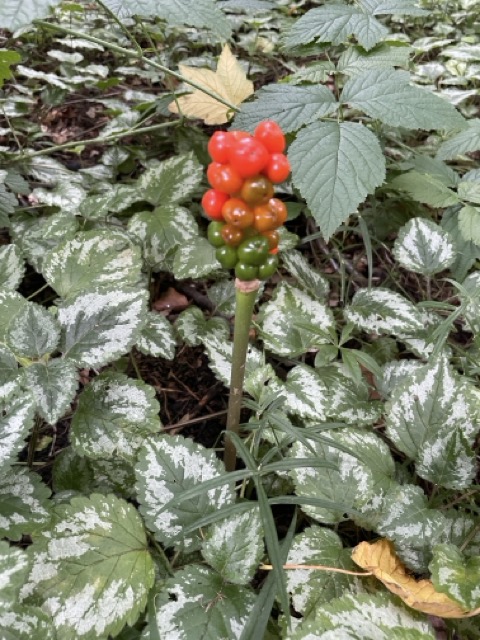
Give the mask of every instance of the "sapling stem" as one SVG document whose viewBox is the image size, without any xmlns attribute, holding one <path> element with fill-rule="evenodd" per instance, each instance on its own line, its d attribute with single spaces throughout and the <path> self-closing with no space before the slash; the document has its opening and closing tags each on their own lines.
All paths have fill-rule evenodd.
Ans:
<svg viewBox="0 0 480 640">
<path fill-rule="evenodd" d="M 236 448 L 230 437 L 230 433 L 239 433 L 240 416 L 242 401 L 246 359 L 249 340 L 249 334 L 253 310 L 258 289 L 260 285 L 260 280 L 244 281 L 237 278 L 235 282 L 236 294 L 236 311 L 235 315 L 233 349 L 230 388 L 225 439 L 224 462 L 227 471 L 234 471 L 236 464 Z"/>
</svg>

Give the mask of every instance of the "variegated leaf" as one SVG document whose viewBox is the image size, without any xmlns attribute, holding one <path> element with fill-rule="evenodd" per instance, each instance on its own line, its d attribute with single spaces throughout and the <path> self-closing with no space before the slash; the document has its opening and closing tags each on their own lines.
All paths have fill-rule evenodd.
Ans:
<svg viewBox="0 0 480 640">
<path fill-rule="evenodd" d="M 99 229 L 76 234 L 75 238 L 61 243 L 46 256 L 42 266 L 42 273 L 45 279 L 60 296 L 67 297 L 90 288 L 94 282 L 95 286 L 120 284 L 127 285 L 135 285 L 140 281 L 142 265 L 140 248 L 132 243 L 128 235 L 121 231 Z"/>
<path fill-rule="evenodd" d="M 143 173 L 138 182 L 139 200 L 144 199 L 156 206 L 175 205 L 186 201 L 198 187 L 201 181 L 203 173 L 202 167 L 191 151 L 189 155 L 173 157 L 152 166 Z"/>
<path fill-rule="evenodd" d="M 307 448 L 303 442 L 295 442 L 290 452 L 292 469 L 289 473 L 294 482 L 297 496 L 302 497 L 321 499 L 331 503 L 331 507 L 320 507 L 303 504 L 302 509 L 313 518 L 323 523 L 336 523 L 344 520 L 344 515 L 351 508 L 356 509 L 367 503 L 371 498 L 379 494 L 383 487 L 388 487 L 394 472 L 394 464 L 387 445 L 375 435 L 354 426 L 329 431 L 327 436 L 332 444 L 314 441 L 310 442 L 311 448 Z M 318 467 L 295 467 L 295 458 L 311 458 L 316 461 L 323 460 L 336 466 L 337 469 Z M 336 445 L 352 451 L 352 455 L 340 449 Z"/>
<path fill-rule="evenodd" d="M 126 624 L 133 625 L 145 607 L 148 593 L 154 581 L 154 568 L 141 518 L 132 505 L 112 495 L 93 494 L 90 498 L 76 497 L 67 505 L 59 505 L 54 508 L 52 522 L 48 530 L 37 536 L 29 550 L 33 563 L 32 571 L 22 590 L 22 596 L 27 602 L 41 605 L 43 610 L 50 615 L 59 637 L 63 640 L 98 640 L 117 635 Z"/>
<path fill-rule="evenodd" d="M 142 635 L 142 640 L 149 640 L 154 637 L 160 640 L 172 640 L 176 638 L 184 640 L 212 639 L 219 640 L 240 640 L 245 625 L 256 598 L 255 594 L 245 587 L 230 584 L 215 572 L 204 566 L 191 564 L 178 572 L 164 583 L 160 592 L 155 598 L 154 615 Z"/>
<path fill-rule="evenodd" d="M 58 310 L 58 319 L 62 328 L 62 351 L 80 367 L 100 367 L 123 355 L 134 345 L 145 320 L 146 306 L 146 292 L 124 286 L 113 289 L 99 288 L 80 293 L 61 303 Z"/>
<path fill-rule="evenodd" d="M 40 305 L 31 302 L 27 302 L 12 319 L 6 335 L 6 341 L 7 345 L 16 356 L 20 357 L 37 359 L 46 354 L 49 354 L 56 350 L 60 336 L 60 327 L 53 315 Z"/>
<path fill-rule="evenodd" d="M 86 195 L 85 189 L 78 184 L 64 181 L 60 181 L 52 190 L 41 187 L 35 188 L 32 193 L 33 197 L 40 202 L 48 206 L 56 207 L 69 214 L 74 215 L 78 214 L 79 207 Z"/>
<path fill-rule="evenodd" d="M 106 372 L 98 376 L 88 385 L 80 396 L 77 408 L 73 417 L 70 434 L 72 446 L 77 453 L 92 458 L 107 458 L 115 456 L 132 461 L 147 436 L 160 430 L 162 425 L 158 416 L 160 407 L 155 397 L 155 389 L 140 380 L 136 380 L 121 374 Z"/>
<path fill-rule="evenodd" d="M 136 468 L 138 499 L 141 511 L 149 528 L 153 531 L 156 538 L 167 546 L 187 544 L 189 552 L 199 545 L 200 539 L 191 534 L 187 540 L 182 534 L 183 528 L 191 524 L 201 517 L 233 502 L 234 496 L 232 484 L 228 479 L 222 464 L 216 456 L 213 450 L 208 450 L 189 439 L 178 436 L 161 436 L 148 438 L 139 452 Z M 201 492 L 194 497 L 186 500 L 181 500 L 182 492 L 200 486 L 202 482 L 225 475 L 225 483 L 216 488 Z"/>
<path fill-rule="evenodd" d="M 18 540 L 25 534 L 35 533 L 44 527 L 50 519 L 50 513 L 48 509 L 48 500 L 51 492 L 38 475 L 30 472 L 26 469 L 13 467 L 9 469 L 4 467 L 0 473 L 0 536 L 14 540 Z"/>
<path fill-rule="evenodd" d="M 28 304 L 26 299 L 18 293 L 4 289 L 0 289 L 0 342 L 5 343 L 7 333 L 13 317 L 14 317 Z"/>
<path fill-rule="evenodd" d="M 29 568 L 29 563 L 27 555 L 22 549 L 12 547 L 5 541 L 0 541 L 0 607 L 4 610 L 9 608 L 17 602 L 20 588 L 24 581 Z M 2 629 L 1 622 L 0 623 L 0 629 Z"/>
<path fill-rule="evenodd" d="M 264 553 L 263 530 L 261 519 L 257 505 L 253 505 L 249 510 L 212 524 L 206 533 L 201 552 L 206 562 L 218 572 L 225 581 L 240 585 L 249 583 L 257 570 L 261 558 Z"/>
<path fill-rule="evenodd" d="M 279 393 L 286 398 L 284 406 L 285 411 L 293 415 L 308 419 L 320 421 L 325 421 L 327 416 L 328 396 L 328 388 L 320 375 L 313 368 L 302 365 L 298 365 L 289 371 L 285 383 L 279 388 Z"/>
<path fill-rule="evenodd" d="M 351 303 L 345 310 L 345 317 L 357 327 L 365 331 L 380 334 L 410 334 L 423 329 L 423 324 L 421 314 L 411 302 L 399 294 L 387 289 L 378 287 L 374 289 L 360 289 L 354 296 Z"/>
<path fill-rule="evenodd" d="M 145 211 L 134 214 L 131 219 L 128 227 L 130 232 L 139 238 L 143 247 L 143 257 L 151 268 L 158 271 L 164 269 L 167 258 L 172 258 L 177 247 L 199 237 L 198 227 L 193 217 L 188 210 L 177 205 L 163 205 L 158 207 L 153 211 Z"/>
<path fill-rule="evenodd" d="M 179 246 L 176 251 L 173 262 L 173 273 L 177 279 L 200 278 L 207 276 L 220 269 L 220 263 L 216 260 L 214 247 L 209 243 L 207 239 L 200 237 L 196 237 Z"/>
<path fill-rule="evenodd" d="M 276 289 L 272 298 L 262 309 L 261 335 L 265 348 L 279 355 L 288 356 L 296 356 L 304 353 L 315 346 L 329 342 L 329 335 L 334 329 L 334 323 L 331 311 L 323 304 L 304 291 L 283 282 Z"/>
<path fill-rule="evenodd" d="M 415 461 L 416 473 L 421 477 L 435 484 L 452 489 L 464 489 L 470 485 L 476 472 L 476 461 L 472 446 L 480 427 L 477 414 L 478 399 L 470 385 L 450 368 L 446 356 L 442 356 L 415 371 L 393 390 L 387 418 L 387 433 L 397 447 L 411 459 Z"/>
<path fill-rule="evenodd" d="M 78 372 L 73 362 L 58 358 L 42 362 L 35 363 L 24 369 L 24 376 L 28 387 L 35 398 L 37 411 L 42 418 L 51 425 L 55 424 L 66 412 L 74 398 L 78 385 Z"/>
<path fill-rule="evenodd" d="M 314 571 L 307 569 L 294 569 L 286 572 L 287 588 L 291 595 L 294 609 L 305 617 L 328 602 L 343 595 L 349 591 L 361 592 L 360 579 L 345 574 L 327 571 Z M 287 558 L 286 564 L 320 565 L 353 571 L 357 570 L 351 558 L 351 549 L 345 549 L 339 536 L 333 531 L 327 528 L 314 525 L 295 536 Z"/>
<path fill-rule="evenodd" d="M 222 318 L 215 317 L 207 320 L 202 310 L 195 306 L 191 306 L 180 313 L 175 323 L 175 329 L 183 342 L 190 346 L 197 346 L 202 343 L 203 337 L 208 334 L 217 335 L 221 339 L 228 340 L 230 335 L 229 327 L 226 321 Z"/>
<path fill-rule="evenodd" d="M 329 293 L 329 284 L 326 278 L 320 272 L 310 265 L 306 258 L 298 251 L 287 251 L 282 253 L 281 258 L 285 267 L 296 279 L 299 285 L 311 295 L 316 298 L 323 301 Z"/>
<path fill-rule="evenodd" d="M 148 312 L 146 316 L 146 322 L 140 333 L 139 337 L 135 346 L 141 352 L 147 355 L 164 358 L 169 360 L 173 359 L 175 355 L 176 341 L 171 323 L 162 314 L 154 312 Z"/>
<path fill-rule="evenodd" d="M 381 378 L 377 380 L 377 389 L 386 397 L 390 395 L 395 388 L 409 378 L 412 373 L 420 367 L 422 366 L 422 362 L 414 360 L 408 360 L 403 360 L 393 361 L 384 365 Z"/>
<path fill-rule="evenodd" d="M 18 389 L 20 380 L 19 377 L 19 370 L 17 361 L 13 353 L 4 345 L 0 345 L 0 400 L 6 400 Z"/>
<path fill-rule="evenodd" d="M 208 296 L 215 306 L 214 312 L 221 313 L 233 317 L 235 314 L 235 297 L 236 295 L 234 282 L 229 277 L 228 279 L 215 282 L 208 288 Z"/>
<path fill-rule="evenodd" d="M 394 254 L 397 261 L 405 268 L 411 271 L 425 275 L 431 275 L 442 271 L 451 265 L 456 257 L 456 249 L 449 233 L 433 222 L 423 218 L 413 218 L 400 229 L 394 245 Z"/>
<path fill-rule="evenodd" d="M 57 636 L 51 622 L 51 618 L 38 607 L 29 606 L 17 604 L 10 608 L 0 610 L 0 629 L 2 633 L 1 640 L 31 640 L 36 637 L 41 638 L 47 638 L 50 640 L 56 640 Z"/>
<path fill-rule="evenodd" d="M 468 297 L 465 301 L 465 296 L 461 294 L 462 301 L 466 302 L 465 314 L 465 318 L 471 330 L 475 335 L 480 333 L 480 272 L 475 271 L 466 278 L 462 284 L 467 293 Z"/>
<path fill-rule="evenodd" d="M 121 184 L 111 185 L 107 192 L 88 196 L 80 203 L 79 211 L 82 216 L 89 219 L 98 219 L 105 218 L 115 213 L 120 213 L 137 201 L 142 200 L 142 196 L 139 192 L 137 185 Z M 102 160 L 105 164 L 105 153 Z"/>
<path fill-rule="evenodd" d="M 337 368 L 332 366 L 317 370 L 319 375 L 328 389 L 328 399 L 326 405 L 326 413 L 328 418 L 342 421 L 353 426 L 370 425 L 374 423 L 379 419 L 381 411 L 380 404 L 370 399 L 368 385 L 363 382 L 357 383 Z"/>
<path fill-rule="evenodd" d="M 35 401 L 31 393 L 19 390 L 5 400 L 0 400 L 0 468 L 5 469 L 7 463 L 13 460 L 15 456 L 25 445 L 24 440 L 33 425 L 33 421 L 35 409 Z"/>
<path fill-rule="evenodd" d="M 432 581 L 437 591 L 444 593 L 469 611 L 480 607 L 480 556 L 468 558 L 464 556 L 457 546 L 450 544 L 442 544 L 434 547 L 433 552 L 433 559 L 429 566 L 432 576 Z"/>
<path fill-rule="evenodd" d="M 231 385 L 230 384 L 232 359 L 233 344 L 223 330 L 223 324 L 222 329 L 203 335 L 201 340 L 204 345 L 209 361 L 209 366 L 214 372 L 217 378 L 227 386 Z M 248 379 L 250 375 L 255 373 L 258 368 L 264 364 L 264 356 L 262 352 L 251 345 L 248 347 L 245 371 L 245 382 L 248 383 Z"/>
<path fill-rule="evenodd" d="M 15 290 L 22 280 L 25 270 L 24 260 L 18 247 L 14 244 L 9 244 L 7 245 L 0 246 L 0 288 Z"/>
</svg>

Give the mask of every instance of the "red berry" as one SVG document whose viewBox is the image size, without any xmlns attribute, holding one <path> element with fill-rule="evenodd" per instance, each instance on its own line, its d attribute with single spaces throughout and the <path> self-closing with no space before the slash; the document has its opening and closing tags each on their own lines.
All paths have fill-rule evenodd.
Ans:
<svg viewBox="0 0 480 640">
<path fill-rule="evenodd" d="M 240 191 L 243 181 L 242 177 L 228 164 L 221 164 L 217 162 L 211 162 L 207 169 L 207 178 L 210 185 L 218 191 L 228 194 L 232 194 Z"/>
<path fill-rule="evenodd" d="M 235 138 L 230 132 L 220 131 L 216 131 L 211 137 L 208 143 L 208 152 L 211 158 L 216 162 L 224 164 L 228 163 L 228 154 L 230 149 L 235 142 Z"/>
<path fill-rule="evenodd" d="M 235 145 L 231 148 L 229 155 L 229 160 L 232 167 L 242 178 L 246 178 L 251 177 L 261 172 L 267 165 L 269 161 L 269 153 L 262 143 L 250 136 L 238 140 Z"/>
<path fill-rule="evenodd" d="M 287 179 L 291 170 L 288 158 L 283 153 L 273 153 L 270 157 L 268 164 L 265 170 L 266 175 L 272 183 L 281 183 Z"/>
<path fill-rule="evenodd" d="M 223 220 L 222 209 L 223 206 L 228 199 L 229 195 L 213 189 L 209 189 L 203 195 L 201 203 L 206 214 L 213 220 Z"/>
<path fill-rule="evenodd" d="M 249 227 L 253 224 L 254 218 L 253 210 L 241 199 L 237 198 L 229 198 L 224 205 L 222 209 L 222 214 L 225 221 L 232 226 L 242 229 Z"/>
<path fill-rule="evenodd" d="M 279 125 L 273 121 L 267 120 L 260 123 L 256 128 L 253 136 L 262 143 L 270 153 L 282 153 L 286 146 L 286 142 L 285 137 Z"/>
</svg>

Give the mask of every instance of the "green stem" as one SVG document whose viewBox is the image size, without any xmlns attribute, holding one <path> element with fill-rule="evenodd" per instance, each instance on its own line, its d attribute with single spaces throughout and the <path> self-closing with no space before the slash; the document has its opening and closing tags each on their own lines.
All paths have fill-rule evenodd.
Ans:
<svg viewBox="0 0 480 640">
<path fill-rule="evenodd" d="M 208 95 L 215 100 L 235 111 L 240 110 L 237 106 L 200 84 L 183 76 L 183 75 L 172 70 L 144 56 L 142 53 L 119 46 L 97 37 L 89 35 L 83 32 L 63 27 L 40 20 L 34 20 L 33 24 L 40 27 L 76 37 L 98 44 L 106 48 L 126 56 L 140 60 L 145 64 L 154 68 L 183 82 Z"/>
<path fill-rule="evenodd" d="M 230 389 L 225 440 L 224 463 L 227 471 L 234 471 L 236 464 L 236 449 L 229 434 L 239 432 L 246 358 L 249 341 L 249 333 L 254 305 L 260 281 L 256 280 L 247 282 L 237 279 L 235 283 L 236 289 L 236 305 L 231 375 Z"/>
</svg>

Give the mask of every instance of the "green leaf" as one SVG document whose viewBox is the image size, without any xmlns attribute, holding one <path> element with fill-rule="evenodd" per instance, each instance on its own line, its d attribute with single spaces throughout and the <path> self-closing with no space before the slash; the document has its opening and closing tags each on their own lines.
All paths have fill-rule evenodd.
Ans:
<svg viewBox="0 0 480 640">
<path fill-rule="evenodd" d="M 471 181 L 463 179 L 458 186 L 458 192 L 459 198 L 463 199 L 476 204 L 480 204 L 480 181 Z"/>
<path fill-rule="evenodd" d="M 0 575 L 3 577 L 0 585 L 0 604 L 3 609 L 7 609 L 18 602 L 18 598 L 19 592 L 29 570 L 29 562 L 26 553 L 21 549 L 12 547 L 5 541 L 0 541 Z"/>
<path fill-rule="evenodd" d="M 480 150 L 480 118 L 475 118 L 468 121 L 467 127 L 452 137 L 441 144 L 437 153 L 437 158 L 445 160 L 449 160 L 461 155 Z"/>
<path fill-rule="evenodd" d="M 135 285 L 140 281 L 142 265 L 140 248 L 134 244 L 125 232 L 108 229 L 99 229 L 76 234 L 75 238 L 67 240 L 54 248 L 45 258 L 42 265 L 42 274 L 51 287 L 62 297 L 67 297 L 91 287 L 94 282 L 95 286 L 120 284 L 127 285 Z"/>
<path fill-rule="evenodd" d="M 167 22 L 170 26 L 181 27 L 187 25 L 199 28 L 205 28 L 210 29 L 227 41 L 231 34 L 230 22 L 212 0 L 163 0 L 160 6 L 156 0 L 106 0 L 105 4 L 120 18 L 127 18 L 133 15 L 144 16 L 156 16 Z"/>
<path fill-rule="evenodd" d="M 370 399 L 369 390 L 368 386 L 362 380 L 362 384 L 357 384 L 352 378 L 347 376 L 335 366 L 326 368 L 318 369 L 318 374 L 326 385 L 328 390 L 328 399 L 326 408 L 327 416 L 330 418 L 342 421 L 353 426 L 370 425 L 375 423 L 380 417 L 380 406 Z"/>
<path fill-rule="evenodd" d="M 255 101 L 243 104 L 239 113 L 235 116 L 234 123 L 235 129 L 253 131 L 257 124 L 266 119 L 275 120 L 285 132 L 297 131 L 301 126 L 312 122 L 335 111 L 338 105 L 334 95 L 328 88 L 321 85 L 309 86 L 299 86 L 284 84 L 274 84 L 263 87 L 257 92 Z"/>
<path fill-rule="evenodd" d="M 428 90 L 409 84 L 410 76 L 408 72 L 389 69 L 373 69 L 360 74 L 348 80 L 345 84 L 341 97 L 341 101 L 366 113 L 370 116 L 392 126 L 399 126 L 416 129 L 451 129 L 461 127 L 465 121 L 459 112 L 446 100 Z"/>
<path fill-rule="evenodd" d="M 155 357 L 159 357 L 172 360 L 175 355 L 176 342 L 172 326 L 166 317 L 159 313 L 149 311 L 146 315 L 146 322 L 140 333 L 139 337 L 135 346 L 142 353 Z"/>
<path fill-rule="evenodd" d="M 3 85 L 5 80 L 13 78 L 12 72 L 10 68 L 11 65 L 16 64 L 22 60 L 21 56 L 18 52 L 4 49 L 0 49 L 0 89 Z M 1 19 L 1 13 L 0 15 L 0 21 Z"/>
<path fill-rule="evenodd" d="M 403 605 L 400 600 L 390 594 L 382 593 L 363 595 L 344 595 L 319 608 L 304 620 L 293 633 L 288 636 L 289 640 L 330 640 L 334 638 L 350 640 L 435 640 L 435 635 L 426 617 Z"/>
<path fill-rule="evenodd" d="M 98 219 L 105 218 L 115 213 L 120 213 L 129 207 L 134 203 L 143 199 L 141 193 L 136 185 L 122 184 L 110 185 L 108 192 L 87 196 L 80 205 L 79 211 L 82 216 L 89 219 Z M 105 162 L 105 153 L 102 161 Z"/>
<path fill-rule="evenodd" d="M 133 461 L 145 438 L 151 434 L 160 431 L 161 423 L 158 415 L 160 407 L 155 397 L 155 389 L 140 380 L 131 379 L 122 374 L 107 372 L 95 377 L 80 396 L 72 422 L 70 435 L 72 446 L 77 453 L 92 458 L 103 458 L 118 457 Z"/>
<path fill-rule="evenodd" d="M 23 26 L 29 25 L 35 19 L 45 17 L 48 15 L 50 9 L 59 3 L 59 0 L 4 0 L 0 9 L 0 22 L 3 28 L 14 31 Z"/>
<path fill-rule="evenodd" d="M 480 207 L 475 207 L 471 205 L 466 205 L 458 212 L 458 228 L 464 241 L 472 241 L 477 247 L 480 246 Z"/>
<path fill-rule="evenodd" d="M 455 209 L 451 208 L 444 212 L 441 223 L 441 225 L 450 235 L 456 247 L 456 258 L 450 267 L 450 270 L 454 279 L 460 282 L 464 280 L 469 270 L 472 266 L 476 259 L 480 259 L 480 233 L 479 236 L 479 244 L 478 246 L 471 241 L 466 241 L 459 227 L 459 218 Z"/>
<path fill-rule="evenodd" d="M 4 289 L 0 289 L 0 342 L 5 343 L 6 337 L 13 317 L 14 317 L 28 304 L 26 299 L 18 293 Z"/>
<path fill-rule="evenodd" d="M 177 247 L 186 243 L 191 240 L 198 240 L 199 234 L 198 227 L 193 217 L 187 209 L 174 205 L 156 207 L 155 211 L 143 211 L 132 216 L 129 225 L 129 231 L 142 241 L 144 258 L 150 267 L 157 271 L 165 268 L 165 261 L 172 256 Z"/>
<path fill-rule="evenodd" d="M 285 46 L 289 48 L 313 42 L 328 42 L 334 45 L 342 44 L 353 34 L 361 46 L 367 50 L 371 49 L 388 34 L 388 29 L 371 15 L 354 6 L 339 4 L 324 6 L 312 9 L 296 21 L 286 35 L 284 39 Z"/>
<path fill-rule="evenodd" d="M 285 397 L 284 409 L 287 413 L 298 416 L 302 418 L 320 421 L 325 421 L 327 415 L 328 397 L 328 389 L 322 377 L 313 369 L 305 365 L 298 365 L 289 370 L 285 383 L 278 389 L 278 394 Z"/>
<path fill-rule="evenodd" d="M 76 215 L 81 203 L 86 196 L 86 190 L 78 184 L 70 182 L 61 181 L 52 189 L 40 187 L 33 190 L 32 195 L 35 199 L 44 204 L 51 207 L 57 207 L 65 213 Z"/>
<path fill-rule="evenodd" d="M 320 300 L 324 300 L 329 292 L 329 284 L 327 279 L 317 269 L 310 265 L 309 261 L 298 251 L 290 251 L 282 252 L 281 257 L 284 266 L 295 278 L 298 284 L 303 288 L 311 295 Z"/>
<path fill-rule="evenodd" d="M 399 294 L 385 288 L 377 287 L 373 290 L 361 289 L 354 295 L 351 303 L 344 311 L 347 320 L 366 332 L 392 334 L 411 334 L 423 329 L 423 321 L 420 313 L 411 302 Z"/>
<path fill-rule="evenodd" d="M 325 238 L 329 238 L 349 215 L 355 212 L 359 204 L 382 183 L 385 177 L 385 160 L 377 137 L 361 124 L 349 122 L 338 123 L 332 122 L 310 124 L 300 131 L 290 147 L 289 156 L 292 167 L 293 182 L 306 200 L 311 211 Z"/>
<path fill-rule="evenodd" d="M 16 455 L 25 445 L 24 440 L 33 425 L 33 421 L 35 409 L 35 402 L 32 394 L 18 390 L 5 400 L 0 400 L 0 468 L 5 470 L 7 462 L 13 461 Z"/>
<path fill-rule="evenodd" d="M 94 494 L 88 498 L 76 497 L 68 504 L 54 507 L 51 527 L 35 539 L 29 551 L 33 560 L 33 568 L 21 594 L 30 601 L 41 605 L 43 610 L 51 616 L 58 635 L 64 640 L 74 640 L 80 637 L 86 640 L 105 640 L 109 635 L 116 636 L 126 624 L 133 625 L 145 607 L 148 593 L 154 581 L 154 565 L 148 549 L 145 533 L 141 519 L 134 507 L 113 495 L 105 496 Z"/>
<path fill-rule="evenodd" d="M 357 46 L 349 46 L 341 55 L 337 64 L 337 70 L 346 75 L 351 76 L 355 76 L 364 73 L 366 69 L 380 69 L 396 67 L 408 67 L 410 56 L 413 50 L 412 48 L 404 43 L 398 43 L 398 45 L 380 44 L 370 51 L 366 51 L 362 48 Z"/>
<path fill-rule="evenodd" d="M 305 505 L 301 507 L 309 516 L 321 522 L 333 524 L 345 520 L 344 515 L 350 508 L 357 509 L 379 494 L 382 489 L 389 486 L 394 473 L 394 464 L 387 445 L 375 435 L 357 427 L 346 427 L 328 432 L 328 439 L 331 444 L 315 441 L 310 442 L 312 448 L 308 448 L 301 442 L 295 442 L 290 452 L 292 470 L 288 473 L 295 483 L 295 492 L 297 496 L 321 499 L 333 503 L 330 508 Z M 295 467 L 295 458 L 321 460 L 334 465 L 338 470 L 327 467 Z M 335 446 L 336 444 L 353 452 L 354 456 Z"/>
<path fill-rule="evenodd" d="M 147 524 L 158 540 L 168 546 L 184 544 L 190 551 L 198 545 L 198 540 L 191 537 L 186 540 L 182 535 L 182 530 L 203 516 L 233 502 L 234 498 L 232 483 L 228 481 L 222 464 L 216 456 L 213 450 L 208 450 L 189 439 L 178 436 L 163 436 L 147 439 L 139 453 L 136 467 L 138 500 L 140 504 L 140 510 Z M 204 492 L 186 500 L 180 498 L 184 492 L 200 485 L 203 481 L 225 475 L 226 481 L 222 486 Z"/>
<path fill-rule="evenodd" d="M 467 301 L 467 305 L 465 309 L 465 318 L 471 330 L 474 334 L 478 334 L 480 331 L 480 273 L 475 271 L 467 277 L 462 284 L 468 296 Z M 462 301 L 465 301 L 466 296 L 462 293 L 460 297 Z"/>
<path fill-rule="evenodd" d="M 476 471 L 475 457 L 472 446 L 480 427 L 477 421 L 476 410 L 477 401 L 473 390 L 468 383 L 451 369 L 444 355 L 413 372 L 402 385 L 395 388 L 392 394 L 387 419 L 387 433 L 396 446 L 411 459 L 415 460 L 415 470 L 419 476 L 435 484 L 452 489 L 464 489 L 471 484 Z"/>
<path fill-rule="evenodd" d="M 7 345 L 16 356 L 37 359 L 56 350 L 60 336 L 60 326 L 52 314 L 40 305 L 32 302 L 27 302 L 12 319 L 6 335 L 6 341 Z"/>
<path fill-rule="evenodd" d="M 308 83 L 316 84 L 326 83 L 330 75 L 335 72 L 336 67 L 332 61 L 322 60 L 301 68 L 288 77 L 288 82 L 293 85 Z"/>
<path fill-rule="evenodd" d="M 456 546 L 451 544 L 442 544 L 434 547 L 433 552 L 433 559 L 429 566 L 432 576 L 432 581 L 437 591 L 444 593 L 462 606 L 469 610 L 477 609 L 480 605 L 480 596 L 478 588 L 480 581 L 480 556 L 466 558 Z"/>
<path fill-rule="evenodd" d="M 351 591 L 355 591 L 360 585 L 357 578 L 332 571 L 312 571 L 303 569 L 287 570 L 287 586 L 292 598 L 292 603 L 295 610 L 305 616 L 324 606 L 322 605 Z M 344 549 L 340 538 L 333 530 L 313 525 L 294 538 L 286 563 L 291 564 L 320 565 L 354 571 L 358 570 L 351 558 L 351 549 Z"/>
<path fill-rule="evenodd" d="M 222 318 L 213 318 L 206 320 L 205 316 L 201 309 L 195 306 L 191 306 L 180 313 L 175 323 L 175 329 L 183 342 L 190 346 L 198 346 L 206 335 L 213 334 L 218 335 L 219 338 L 228 341 L 230 337 L 230 329 L 227 321 Z M 229 385 L 229 381 L 225 383 Z"/>
<path fill-rule="evenodd" d="M 62 351 L 80 367 L 91 367 L 96 368 L 103 366 L 127 352 L 135 343 L 145 319 L 146 307 L 146 291 L 132 289 L 127 286 L 117 286 L 116 290 L 100 288 L 80 293 L 59 304 L 58 319 L 62 329 Z"/>
<path fill-rule="evenodd" d="M 202 555 L 208 564 L 220 574 L 225 581 L 240 585 L 249 583 L 258 569 L 258 565 L 264 552 L 263 533 L 262 523 L 259 513 L 258 506 L 252 504 L 252 508 L 247 511 L 212 524 L 207 531 L 202 547 Z"/>
<path fill-rule="evenodd" d="M 15 290 L 22 280 L 25 271 L 24 260 L 18 247 L 14 244 L 9 244 L 7 245 L 0 246 L 0 288 Z"/>
<path fill-rule="evenodd" d="M 413 218 L 399 230 L 394 246 L 393 252 L 396 259 L 403 267 L 411 271 L 425 275 L 432 275 L 444 270 L 452 264 L 456 256 L 456 249 L 448 232 L 430 220 L 422 218 Z"/>
<path fill-rule="evenodd" d="M 78 373 L 76 367 L 71 361 L 56 358 L 45 362 L 34 363 L 24 370 L 25 380 L 35 399 L 37 411 L 42 418 L 51 425 L 56 424 L 59 419 L 64 416 L 75 396 L 78 385 Z"/>
<path fill-rule="evenodd" d="M 32 640 L 32 638 L 47 638 L 50 640 L 55 640 L 57 636 L 53 627 L 50 617 L 39 608 L 22 605 L 16 605 L 6 610 L 0 610 L 0 628 L 2 633 L 1 640 Z"/>
<path fill-rule="evenodd" d="M 10 226 L 9 214 L 13 214 L 18 203 L 17 199 L 14 194 L 7 191 L 4 184 L 0 183 L 0 228 L 6 227 Z"/>
<path fill-rule="evenodd" d="M 154 205 L 163 207 L 178 204 L 188 200 L 200 184 L 204 170 L 192 152 L 188 155 L 172 157 L 148 168 L 142 175 L 138 181 L 139 199 L 144 199 Z M 155 12 L 158 16 L 158 6 Z"/>
<path fill-rule="evenodd" d="M 364 10 L 375 15 L 387 14 L 400 15 L 425 16 L 429 14 L 427 11 L 418 7 L 418 0 L 359 0 L 359 5 L 362 6 Z"/>
<path fill-rule="evenodd" d="M 456 193 L 447 187 L 443 178 L 414 171 L 410 171 L 392 180 L 390 184 L 393 188 L 405 191 L 415 200 L 436 208 L 442 208 L 459 203 L 459 198 Z"/>
<path fill-rule="evenodd" d="M 155 618 L 145 630 L 142 636 L 142 640 L 151 640 L 156 637 L 160 640 L 171 640 L 176 637 L 186 640 L 239 640 L 244 626 L 255 601 L 255 594 L 245 587 L 226 583 L 221 576 L 204 566 L 191 565 L 178 572 L 164 584 L 161 591 L 155 598 Z"/>
<path fill-rule="evenodd" d="M 197 278 L 202 278 L 220 269 L 220 265 L 215 256 L 215 248 L 210 244 L 206 238 L 198 237 L 189 240 L 179 246 L 175 253 L 173 264 L 173 274 L 178 279 Z"/>
<path fill-rule="evenodd" d="M 231 374 L 233 344 L 225 330 L 225 323 L 220 324 L 210 325 L 213 330 L 208 333 L 201 336 L 201 340 L 205 348 L 209 361 L 209 366 L 214 372 L 217 378 L 224 383 L 227 388 L 230 384 Z M 259 367 L 264 366 L 264 354 L 253 346 L 249 346 L 247 353 L 244 384 L 248 386 L 250 375 L 255 374 Z"/>
<path fill-rule="evenodd" d="M 48 500 L 51 492 L 38 475 L 30 472 L 26 469 L 13 467 L 8 469 L 3 468 L 0 474 L 0 536 L 15 540 L 20 540 L 22 535 L 35 533 L 45 527 L 50 519 L 50 513 L 48 509 Z"/>
<path fill-rule="evenodd" d="M 303 291 L 282 281 L 276 289 L 271 299 L 262 309 L 261 335 L 265 348 L 279 355 L 290 356 L 300 355 L 314 346 L 330 342 L 329 335 L 334 329 L 333 315 L 325 304 L 313 298 L 310 294 Z"/>
</svg>

